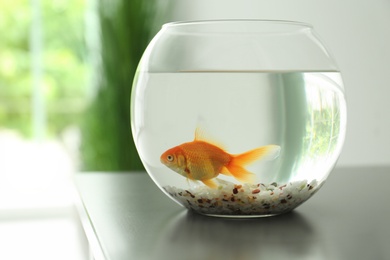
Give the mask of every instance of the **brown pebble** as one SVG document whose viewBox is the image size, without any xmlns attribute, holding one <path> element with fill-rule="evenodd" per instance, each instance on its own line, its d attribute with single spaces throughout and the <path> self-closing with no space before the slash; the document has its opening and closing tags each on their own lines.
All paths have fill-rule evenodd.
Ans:
<svg viewBox="0 0 390 260">
<path fill-rule="evenodd" d="M 192 193 L 187 190 L 185 190 L 192 198 L 196 198 L 195 197 Z"/>
<path fill-rule="evenodd" d="M 235 197 L 231 197 L 231 201 L 234 202 L 235 201 Z"/>
<path fill-rule="evenodd" d="M 197 203 L 203 203 L 203 200 L 201 199 L 196 200 L 199 202 Z"/>
<path fill-rule="evenodd" d="M 236 188 L 234 188 L 233 191 L 234 194 L 237 194 L 238 193 L 238 189 Z"/>
<path fill-rule="evenodd" d="M 283 199 L 279 202 L 283 203 L 287 203 L 287 200 Z"/>
<path fill-rule="evenodd" d="M 260 189 L 256 189 L 252 191 L 252 194 L 256 194 L 260 192 Z"/>
<path fill-rule="evenodd" d="M 309 190 L 312 190 L 314 187 L 310 185 L 309 188 Z"/>
<path fill-rule="evenodd" d="M 242 186 L 243 185 L 235 185 L 235 188 L 240 189 Z"/>
<path fill-rule="evenodd" d="M 281 190 L 287 186 L 286 184 L 284 185 L 279 187 L 280 191 Z"/>
</svg>

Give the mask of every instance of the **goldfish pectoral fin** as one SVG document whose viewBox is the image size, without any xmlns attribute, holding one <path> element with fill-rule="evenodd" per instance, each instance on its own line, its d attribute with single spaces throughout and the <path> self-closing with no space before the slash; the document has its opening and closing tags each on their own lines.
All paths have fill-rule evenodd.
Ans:
<svg viewBox="0 0 390 260">
<path fill-rule="evenodd" d="M 229 171 L 234 178 L 243 183 L 254 183 L 256 178 L 256 175 L 248 171 L 244 168 L 238 165 L 229 165 L 228 168 Z"/>
<path fill-rule="evenodd" d="M 208 180 L 201 180 L 205 185 L 209 187 L 214 189 L 218 187 L 218 186 L 215 181 L 211 179 L 206 179 Z"/>
<path fill-rule="evenodd" d="M 196 183 L 196 181 L 192 179 L 188 178 L 186 178 L 187 184 L 190 185 L 194 183 Z"/>
</svg>

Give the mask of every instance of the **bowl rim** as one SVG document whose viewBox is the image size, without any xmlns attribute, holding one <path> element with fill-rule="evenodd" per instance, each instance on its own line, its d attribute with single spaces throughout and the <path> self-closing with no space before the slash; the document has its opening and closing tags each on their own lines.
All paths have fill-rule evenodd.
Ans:
<svg viewBox="0 0 390 260">
<path fill-rule="evenodd" d="M 163 24 L 162 28 L 173 27 L 181 26 L 196 25 L 219 24 L 237 23 L 255 23 L 268 24 L 291 25 L 309 28 L 313 28 L 314 27 L 310 24 L 305 22 L 289 20 L 280 20 L 274 19 L 276 20 L 268 19 L 214 19 L 211 19 L 207 20 L 196 20 L 180 21 L 176 21 Z"/>
</svg>

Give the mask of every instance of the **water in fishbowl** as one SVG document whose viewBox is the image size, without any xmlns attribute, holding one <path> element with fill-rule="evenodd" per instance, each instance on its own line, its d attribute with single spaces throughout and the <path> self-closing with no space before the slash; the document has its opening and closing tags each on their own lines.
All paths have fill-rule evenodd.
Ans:
<svg viewBox="0 0 390 260">
<path fill-rule="evenodd" d="M 313 195 L 323 183 L 336 162 L 345 136 L 346 110 L 343 85 L 338 71 L 189 71 L 176 73 L 139 73 L 135 81 L 137 85 L 132 94 L 132 126 L 137 149 L 148 173 L 161 189 L 182 205 L 201 213 L 211 215 L 271 215 L 286 212 L 296 207 Z"/>
</svg>

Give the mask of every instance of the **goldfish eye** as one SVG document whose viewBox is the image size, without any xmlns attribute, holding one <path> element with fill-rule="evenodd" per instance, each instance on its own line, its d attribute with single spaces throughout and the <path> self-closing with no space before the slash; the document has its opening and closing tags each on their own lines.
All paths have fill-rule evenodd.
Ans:
<svg viewBox="0 0 390 260">
<path fill-rule="evenodd" d="M 172 155 L 168 155 L 167 158 L 168 161 L 171 162 L 173 161 L 174 157 Z"/>
</svg>

